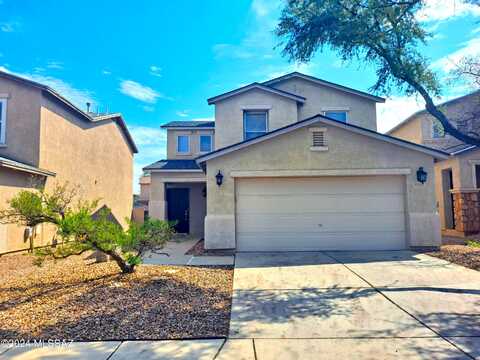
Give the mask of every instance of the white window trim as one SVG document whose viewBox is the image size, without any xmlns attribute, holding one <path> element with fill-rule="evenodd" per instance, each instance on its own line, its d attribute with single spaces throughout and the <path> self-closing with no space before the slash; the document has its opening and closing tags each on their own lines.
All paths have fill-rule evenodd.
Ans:
<svg viewBox="0 0 480 360">
<path fill-rule="evenodd" d="M 190 147 L 190 135 L 178 134 L 180 135 L 176 135 L 176 153 L 180 155 L 187 155 L 191 154 Z M 188 148 L 186 152 L 179 151 L 179 137 L 187 137 L 187 144 Z"/>
<path fill-rule="evenodd" d="M 0 102 L 2 103 L 2 113 L 0 114 L 1 118 L 1 122 L 0 139 L 0 145 L 4 145 L 6 144 L 6 140 L 7 120 L 7 109 L 8 103 L 7 98 L 0 98 Z"/>
<path fill-rule="evenodd" d="M 199 144 L 198 142 L 199 148 L 199 153 L 201 153 L 203 154 L 211 152 L 213 149 L 213 139 L 211 134 L 200 134 L 199 137 Z M 208 151 L 202 151 L 201 148 L 201 137 L 210 137 L 210 150 Z"/>
<path fill-rule="evenodd" d="M 322 132 L 324 133 L 324 137 L 326 136 L 327 128 L 325 127 L 310 127 L 309 130 L 312 137 L 314 132 Z M 310 150 L 313 151 L 328 151 L 328 146 L 310 146 Z"/>
<path fill-rule="evenodd" d="M 265 133 L 268 133 L 269 131 L 269 110 L 264 108 L 260 108 L 256 107 L 257 108 L 252 108 L 247 110 L 243 110 L 243 141 L 247 140 L 245 136 L 247 131 L 246 130 L 246 113 L 249 112 L 256 112 L 254 111 L 261 112 L 265 112 L 266 114 Z"/>
</svg>

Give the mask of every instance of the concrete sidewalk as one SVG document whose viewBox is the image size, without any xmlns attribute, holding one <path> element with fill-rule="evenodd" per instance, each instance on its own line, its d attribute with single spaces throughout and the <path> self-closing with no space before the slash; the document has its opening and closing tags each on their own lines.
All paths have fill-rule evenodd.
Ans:
<svg viewBox="0 0 480 360">
<path fill-rule="evenodd" d="M 43 359 L 88 360 L 127 360 L 131 359 L 142 360 L 165 359 L 198 360 L 211 360 L 215 359 L 222 360 L 232 359 L 241 360 L 254 360 L 253 340 L 238 340 L 210 339 L 208 340 L 185 340 L 177 341 L 173 340 L 157 341 L 93 342 L 82 342 L 67 344 L 63 346 L 48 346 L 40 347 L 28 346 L 8 348 L 6 346 L 0 347 L 0 358 L 4 360 L 38 360 Z"/>
</svg>

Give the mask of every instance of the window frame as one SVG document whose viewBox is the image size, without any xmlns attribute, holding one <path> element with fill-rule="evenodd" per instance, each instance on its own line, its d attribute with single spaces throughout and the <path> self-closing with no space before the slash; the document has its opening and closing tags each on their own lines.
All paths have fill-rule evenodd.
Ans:
<svg viewBox="0 0 480 360">
<path fill-rule="evenodd" d="M 0 145 L 5 145 L 6 143 L 7 120 L 7 110 L 8 102 L 7 98 L 0 98 L 0 103 L 2 103 L 0 115 Z"/>
<path fill-rule="evenodd" d="M 199 137 L 199 152 L 202 153 L 207 153 L 212 151 L 213 147 L 213 139 L 211 134 L 200 134 Z M 202 150 L 202 137 L 206 137 L 210 138 L 210 147 L 208 151 L 206 151 Z"/>
<path fill-rule="evenodd" d="M 190 154 L 190 135 L 182 134 L 178 134 L 180 135 L 176 135 L 176 150 L 177 154 Z M 187 150 L 185 151 L 180 151 L 179 146 L 180 143 L 179 140 L 180 137 L 186 137 L 187 139 Z"/>
<path fill-rule="evenodd" d="M 348 112 L 350 111 L 343 109 L 333 109 L 329 110 L 324 110 L 323 115 L 327 117 L 330 117 L 326 114 L 329 113 L 345 113 L 345 119 L 344 123 L 348 123 Z M 336 121 L 343 122 L 343 121 L 332 118 L 332 119 Z"/>
<path fill-rule="evenodd" d="M 443 126 L 438 120 L 434 119 L 432 119 L 431 126 L 431 138 L 434 139 L 442 139 L 446 137 L 446 133 L 444 128 L 443 127 Z M 436 131 L 435 133 L 436 126 L 439 126 L 443 132 L 443 135 L 439 136 L 436 136 Z"/>
<path fill-rule="evenodd" d="M 253 139 L 257 137 L 265 134 L 269 132 L 269 110 L 267 109 L 244 109 L 243 112 L 243 140 L 245 141 Z M 263 132 L 258 131 L 256 132 L 252 131 L 248 131 L 248 133 L 259 133 L 260 135 L 247 139 L 246 135 L 247 133 L 246 122 L 247 124 L 247 114 L 249 113 L 260 113 L 265 114 L 265 131 Z"/>
</svg>

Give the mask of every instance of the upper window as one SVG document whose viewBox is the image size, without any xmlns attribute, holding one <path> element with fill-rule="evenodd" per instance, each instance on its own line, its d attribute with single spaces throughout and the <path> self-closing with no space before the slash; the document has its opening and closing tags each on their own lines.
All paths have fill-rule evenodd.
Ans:
<svg viewBox="0 0 480 360">
<path fill-rule="evenodd" d="M 345 122 L 346 124 L 347 120 L 347 112 L 345 111 L 326 111 L 325 114 L 325 116 L 338 121 Z"/>
<path fill-rule="evenodd" d="M 210 135 L 200 135 L 200 152 L 210 152 L 212 149 L 212 136 Z"/>
<path fill-rule="evenodd" d="M 246 140 L 254 138 L 264 134 L 268 131 L 267 126 L 267 121 L 268 115 L 267 117 L 268 111 L 244 111 L 244 140 Z"/>
<path fill-rule="evenodd" d="M 5 143 L 6 135 L 6 114 L 7 100 L 5 99 L 0 99 L 0 144 L 4 144 Z"/>
<path fill-rule="evenodd" d="M 441 138 L 445 137 L 445 133 L 444 129 L 442 125 L 438 120 L 434 119 L 432 121 L 432 138 Z"/>
<path fill-rule="evenodd" d="M 181 135 L 177 136 L 177 152 L 180 153 L 189 153 L 190 150 L 189 137 L 188 135 Z"/>
</svg>

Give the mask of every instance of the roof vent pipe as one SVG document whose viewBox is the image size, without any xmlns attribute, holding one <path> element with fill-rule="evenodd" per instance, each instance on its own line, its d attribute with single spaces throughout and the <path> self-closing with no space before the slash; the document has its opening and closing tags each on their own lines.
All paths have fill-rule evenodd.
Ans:
<svg viewBox="0 0 480 360">
<path fill-rule="evenodd" d="M 91 104 L 90 102 L 86 102 L 86 109 L 88 114 L 90 112 L 90 108 Z"/>
</svg>

